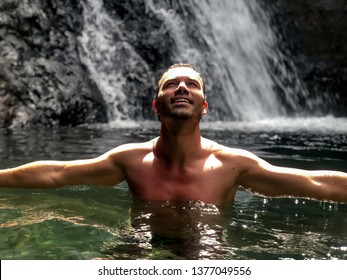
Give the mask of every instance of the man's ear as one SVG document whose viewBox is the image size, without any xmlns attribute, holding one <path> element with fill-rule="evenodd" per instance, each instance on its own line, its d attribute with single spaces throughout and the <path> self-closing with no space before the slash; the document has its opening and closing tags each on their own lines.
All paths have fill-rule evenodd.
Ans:
<svg viewBox="0 0 347 280">
<path fill-rule="evenodd" d="M 154 112 L 158 117 L 158 120 L 161 121 L 159 111 L 158 113 L 158 108 L 157 99 L 155 98 L 152 102 L 152 108 Z"/>
<path fill-rule="evenodd" d="M 205 99 L 203 102 L 203 107 L 202 114 L 205 115 L 207 113 L 208 109 L 208 103 Z"/>
<path fill-rule="evenodd" d="M 158 114 L 157 103 L 157 99 L 154 99 L 152 102 L 152 108 L 155 114 Z"/>
</svg>

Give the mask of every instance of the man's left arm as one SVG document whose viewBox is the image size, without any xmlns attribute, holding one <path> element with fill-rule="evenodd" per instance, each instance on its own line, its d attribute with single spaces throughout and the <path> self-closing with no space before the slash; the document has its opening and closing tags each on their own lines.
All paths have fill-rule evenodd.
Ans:
<svg viewBox="0 0 347 280">
<path fill-rule="evenodd" d="M 331 201 L 347 203 L 347 173 L 336 171 L 328 171 L 324 170 L 314 171 L 274 166 L 250 153 L 243 158 L 241 167 L 237 182 L 238 184 L 251 191 L 265 196 L 280 197 L 288 196 L 317 199 L 324 201 Z"/>
</svg>

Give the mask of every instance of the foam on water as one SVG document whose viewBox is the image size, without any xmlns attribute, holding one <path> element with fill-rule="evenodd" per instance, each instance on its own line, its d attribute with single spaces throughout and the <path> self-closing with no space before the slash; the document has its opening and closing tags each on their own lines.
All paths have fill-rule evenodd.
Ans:
<svg viewBox="0 0 347 280">
<path fill-rule="evenodd" d="M 304 132 L 316 134 L 347 134 L 347 118 L 340 117 L 326 116 L 324 117 L 316 117 L 296 118 L 282 117 L 267 119 L 262 119 L 254 121 L 245 121 L 223 122 L 219 121 L 213 122 L 208 122 L 202 121 L 200 126 L 202 130 L 219 131 L 225 130 L 226 131 L 249 132 L 265 132 L 290 133 L 295 132 L 297 133 Z M 127 128 L 131 129 L 142 128 L 151 130 L 156 129 L 159 131 L 160 127 L 160 121 L 154 121 L 116 120 L 105 124 L 92 124 L 82 125 L 92 128 L 99 128 L 108 130 L 117 129 L 123 129 Z"/>
<path fill-rule="evenodd" d="M 250 132 L 281 132 L 285 133 L 292 132 L 304 132 L 322 134 L 336 133 L 343 134 L 347 134 L 347 118 L 338 118 L 331 116 L 327 116 L 325 117 L 317 117 L 297 118 L 277 117 L 279 118 L 264 119 L 252 121 L 226 122 L 212 122 L 214 123 L 203 122 L 201 127 L 202 129 L 217 130 L 226 130 Z"/>
</svg>

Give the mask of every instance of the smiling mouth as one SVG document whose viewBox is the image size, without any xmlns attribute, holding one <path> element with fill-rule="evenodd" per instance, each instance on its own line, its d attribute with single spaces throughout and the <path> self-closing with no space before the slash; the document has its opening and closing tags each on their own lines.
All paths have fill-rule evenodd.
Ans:
<svg viewBox="0 0 347 280">
<path fill-rule="evenodd" d="M 187 104 L 191 104 L 191 102 L 189 100 L 181 98 L 179 98 L 174 100 L 173 99 L 172 104 L 183 103 Z"/>
</svg>

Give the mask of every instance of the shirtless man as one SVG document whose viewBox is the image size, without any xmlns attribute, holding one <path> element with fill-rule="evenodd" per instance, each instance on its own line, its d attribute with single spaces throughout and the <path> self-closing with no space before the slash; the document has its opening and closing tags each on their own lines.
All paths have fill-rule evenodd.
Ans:
<svg viewBox="0 0 347 280">
<path fill-rule="evenodd" d="M 162 76 L 157 85 L 157 95 L 153 102 L 153 109 L 161 121 L 161 129 L 159 137 L 144 143 L 122 145 L 94 159 L 70 161 L 38 161 L 10 169 L 0 171 L 0 185 L 6 187 L 35 188 L 55 188 L 78 184 L 113 186 L 126 180 L 134 198 L 143 201 L 199 201 L 220 205 L 233 201 L 237 189 L 241 186 L 251 191 L 262 195 L 276 197 L 288 196 L 303 197 L 347 203 L 347 173 L 335 171 L 310 171 L 273 166 L 250 152 L 226 147 L 201 137 L 199 125 L 201 117 L 207 113 L 208 105 L 205 99 L 204 89 L 205 85 L 201 76 L 191 65 L 179 64 L 170 67 Z"/>
</svg>

